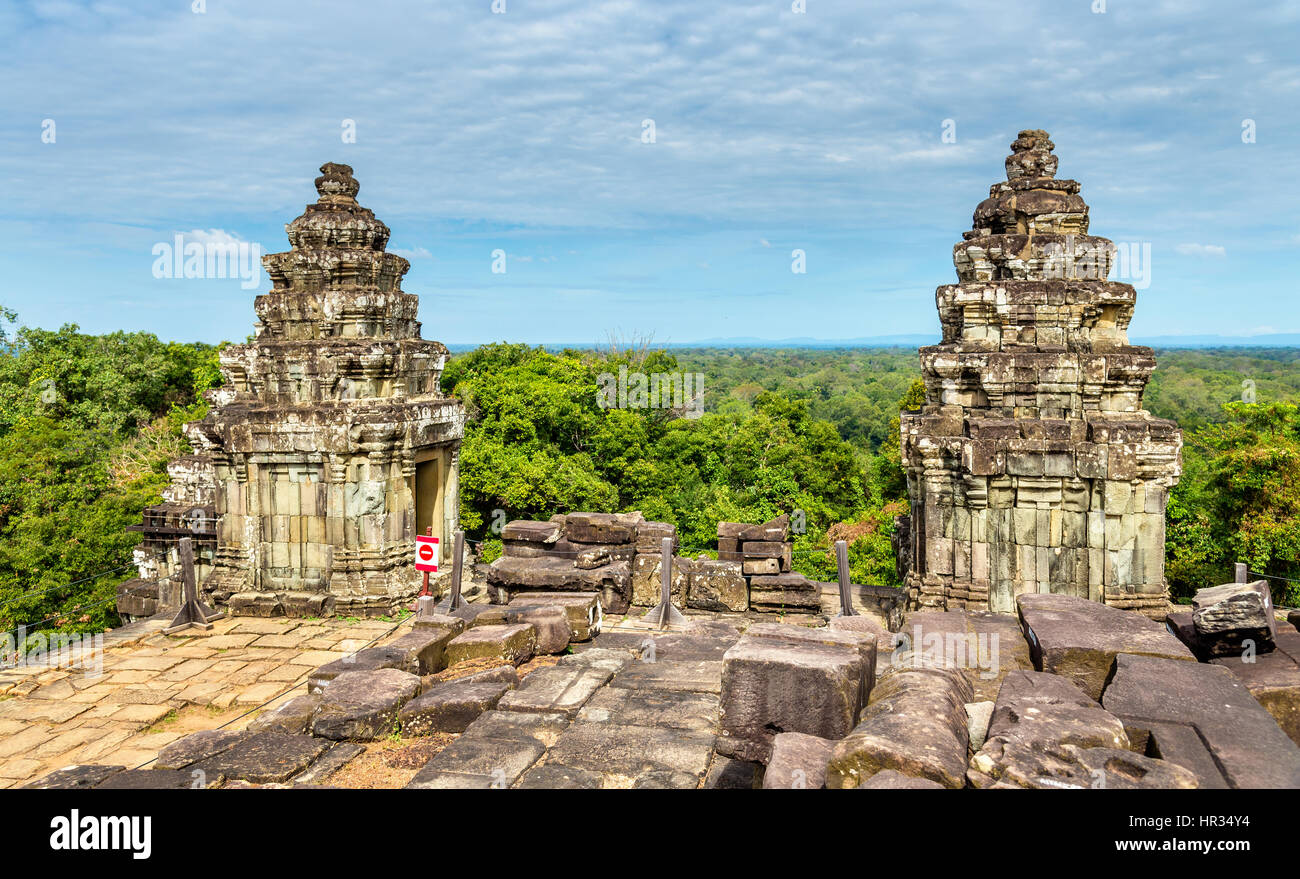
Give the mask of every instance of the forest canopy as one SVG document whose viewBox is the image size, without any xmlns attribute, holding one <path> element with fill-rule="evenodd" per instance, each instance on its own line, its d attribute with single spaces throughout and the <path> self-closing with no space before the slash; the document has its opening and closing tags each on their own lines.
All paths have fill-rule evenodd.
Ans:
<svg viewBox="0 0 1300 879">
<path fill-rule="evenodd" d="M 501 523 L 512 518 L 545 518 L 558 511 L 635 511 L 677 524 L 684 553 L 716 549 L 717 521 L 757 521 L 796 511 L 795 568 L 816 579 L 834 580 L 833 539 L 848 539 L 853 580 L 898 586 L 891 541 L 894 517 L 908 511 L 898 447 L 899 410 L 917 408 L 923 399 L 916 351 L 909 349 L 656 349 L 647 345 L 580 352 L 498 342 L 453 357 L 443 376 L 443 389 L 465 401 L 469 416 L 461 458 L 461 526 L 493 556 Z M 92 630 L 115 625 L 114 586 L 132 575 L 133 525 L 166 485 L 166 461 L 189 451 L 181 426 L 206 414 L 203 391 L 221 384 L 216 346 L 162 342 L 148 333 L 83 334 L 72 324 L 54 331 L 20 327 L 13 313 L 0 307 L 0 631 L 38 624 L 45 629 Z M 1174 598 L 1186 600 L 1197 588 L 1229 581 L 1237 560 L 1271 577 L 1279 605 L 1299 605 L 1300 554 L 1300 349 L 1163 350 L 1144 402 L 1154 415 L 1177 420 L 1185 431 L 1184 477 L 1169 499 L 1166 572 Z M 702 412 L 675 405 L 607 409 L 598 391 L 619 370 L 634 375 L 691 373 L 704 381 Z"/>
</svg>

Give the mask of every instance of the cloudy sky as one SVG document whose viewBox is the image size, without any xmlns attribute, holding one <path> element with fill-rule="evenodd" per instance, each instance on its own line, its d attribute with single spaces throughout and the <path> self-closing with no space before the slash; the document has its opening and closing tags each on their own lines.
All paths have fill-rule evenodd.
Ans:
<svg viewBox="0 0 1300 879">
<path fill-rule="evenodd" d="M 1060 157 L 1060 176 L 1081 180 L 1096 234 L 1151 248 L 1150 285 L 1140 293 L 1134 335 L 1300 332 L 1300 199 L 1300 3 L 1205 0 L 1103 0 L 1003 0 L 877 2 L 809 0 L 801 13 L 787 0 L 496 0 L 466 0 L 281 3 L 264 0 L 5 0 L 0 5 L 0 180 L 0 301 L 31 326 L 75 322 L 87 331 L 146 330 L 173 340 L 241 340 L 252 331 L 252 299 L 268 281 L 154 278 L 155 246 L 175 241 L 242 241 L 268 252 L 287 249 L 283 226 L 316 197 L 311 183 L 323 161 L 350 163 L 361 183 L 360 199 L 393 229 L 390 247 L 412 261 L 405 288 L 421 295 L 425 336 L 457 344 L 495 340 L 598 342 L 610 332 L 670 342 L 732 337 L 837 339 L 937 331 L 933 287 L 955 280 L 950 254 L 1021 128 L 1049 129 Z M 806 273 L 791 272 L 793 251 L 805 253 Z M 493 272 L 493 251 L 505 252 L 505 272 Z"/>
</svg>

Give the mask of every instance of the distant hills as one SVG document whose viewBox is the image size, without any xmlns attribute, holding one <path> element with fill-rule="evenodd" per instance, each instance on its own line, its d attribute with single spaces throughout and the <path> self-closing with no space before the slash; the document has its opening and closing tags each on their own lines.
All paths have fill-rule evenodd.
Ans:
<svg viewBox="0 0 1300 879">
<path fill-rule="evenodd" d="M 750 337 L 712 338 L 695 341 L 652 343 L 655 347 L 674 348 L 799 348 L 818 349 L 895 347 L 912 348 L 939 343 L 938 334 L 897 334 L 834 340 L 799 337 L 772 340 Z M 1245 336 L 1200 335 L 1136 336 L 1131 339 L 1133 344 L 1159 348 L 1267 348 L 1300 347 L 1300 332 Z M 599 347 L 595 342 L 548 343 L 544 346 L 551 351 L 565 348 L 588 349 Z M 447 345 L 452 352 L 464 352 L 480 346 L 476 343 L 457 343 Z"/>
</svg>

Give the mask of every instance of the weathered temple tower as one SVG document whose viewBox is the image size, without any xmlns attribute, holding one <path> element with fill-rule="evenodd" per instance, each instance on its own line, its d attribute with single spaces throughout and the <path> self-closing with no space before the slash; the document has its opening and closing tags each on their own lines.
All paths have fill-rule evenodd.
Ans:
<svg viewBox="0 0 1300 879">
<path fill-rule="evenodd" d="M 210 599 L 239 615 L 383 615 L 414 594 L 420 582 L 413 566 L 413 537 L 431 527 L 445 548 L 458 518 L 457 459 L 465 418 L 462 405 L 440 392 L 439 381 L 448 350 L 439 342 L 421 340 L 417 296 L 400 290 L 409 262 L 385 251 L 390 229 L 355 201 L 359 186 L 347 165 L 328 163 L 315 182 L 320 199 L 286 227 L 292 250 L 262 258 L 274 289 L 256 299 L 257 324 L 255 340 L 223 350 L 220 367 L 229 384 L 209 394 L 215 409 L 188 429 L 196 450 L 211 457 L 216 485 L 217 544 L 213 571 L 202 586 Z"/>
<path fill-rule="evenodd" d="M 1141 408 L 1143 390 L 1156 364 L 1151 348 L 1129 346 L 1126 333 L 1137 298 L 1133 285 L 1107 281 L 1115 248 L 1109 240 L 1088 235 L 1088 211 L 1075 181 L 1054 179 L 1058 161 L 1046 131 L 1021 131 L 1006 162 L 1007 182 L 997 183 L 974 213 L 974 227 L 953 250 L 959 283 L 938 287 L 936 297 L 943 333 L 941 344 L 919 350 L 927 394 L 923 410 L 903 417 L 902 444 L 912 511 L 903 542 L 909 544 L 906 582 L 911 607 L 984 609 L 1014 613 L 1016 595 L 1023 592 L 1065 593 L 1162 617 L 1167 603 L 1164 575 L 1164 514 L 1169 491 L 1180 475 L 1181 434 L 1173 422 L 1155 418 Z"/>
</svg>

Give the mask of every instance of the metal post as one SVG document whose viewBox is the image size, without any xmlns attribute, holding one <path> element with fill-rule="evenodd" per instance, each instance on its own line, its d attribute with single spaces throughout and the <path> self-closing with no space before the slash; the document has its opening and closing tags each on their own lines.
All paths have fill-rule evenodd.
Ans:
<svg viewBox="0 0 1300 879">
<path fill-rule="evenodd" d="M 1235 563 L 1235 582 L 1241 584 L 1248 583 L 1248 568 L 1246 563 Z"/>
<path fill-rule="evenodd" d="M 170 625 L 162 631 L 166 635 L 192 627 L 206 630 L 212 628 L 212 622 L 225 616 L 224 612 L 216 612 L 204 605 L 198 598 L 192 538 L 186 537 L 179 540 L 178 553 L 182 571 L 184 600 L 182 607 Z"/>
<path fill-rule="evenodd" d="M 643 619 L 650 621 L 658 628 L 662 629 L 671 625 L 684 626 L 687 621 L 683 614 L 672 604 L 671 588 L 673 553 L 673 539 L 665 536 L 661 542 L 661 602 L 644 615 Z"/>
<path fill-rule="evenodd" d="M 446 614 L 461 608 L 465 603 L 461 596 L 461 586 L 463 567 L 464 531 L 456 530 L 454 537 L 454 553 L 451 589 L 447 598 L 437 606 L 437 612 Z"/>
<path fill-rule="evenodd" d="M 843 540 L 835 541 L 835 547 L 838 577 L 840 604 L 841 609 L 839 616 L 856 616 L 852 606 L 852 585 L 850 581 L 847 542 Z"/>
</svg>

